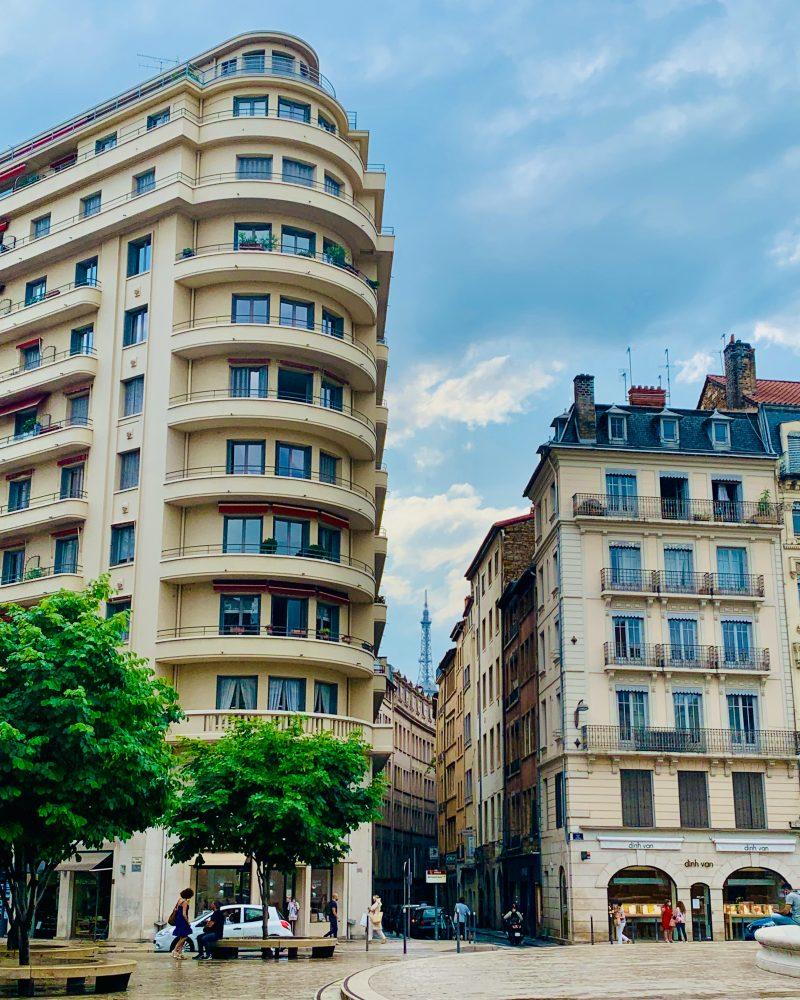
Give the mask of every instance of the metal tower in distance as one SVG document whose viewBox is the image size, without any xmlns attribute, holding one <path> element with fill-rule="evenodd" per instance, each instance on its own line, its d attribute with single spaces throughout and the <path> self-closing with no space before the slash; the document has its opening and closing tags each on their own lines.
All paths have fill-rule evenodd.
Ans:
<svg viewBox="0 0 800 1000">
<path fill-rule="evenodd" d="M 436 691 L 433 680 L 432 654 L 431 647 L 431 619 L 428 607 L 427 596 L 427 591 L 425 591 L 425 600 L 421 623 L 421 631 L 418 684 L 427 695 L 434 695 Z"/>
</svg>

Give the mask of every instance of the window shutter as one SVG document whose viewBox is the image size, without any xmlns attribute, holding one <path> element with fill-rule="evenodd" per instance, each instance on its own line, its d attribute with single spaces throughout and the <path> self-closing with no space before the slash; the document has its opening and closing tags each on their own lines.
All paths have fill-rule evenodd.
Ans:
<svg viewBox="0 0 800 1000">
<path fill-rule="evenodd" d="M 752 772 L 733 772 L 733 784 L 735 823 L 737 829 L 766 829 L 766 824 L 763 777 L 762 773 Z"/>
<path fill-rule="evenodd" d="M 707 785 L 707 776 L 705 772 L 697 771 L 678 771 L 678 781 L 680 816 L 681 826 L 689 828 L 709 828 Z"/>
<path fill-rule="evenodd" d="M 645 828 L 654 826 L 652 782 L 652 772 L 648 770 L 642 770 L 620 769 L 622 804 L 622 822 L 624 827 Z"/>
</svg>

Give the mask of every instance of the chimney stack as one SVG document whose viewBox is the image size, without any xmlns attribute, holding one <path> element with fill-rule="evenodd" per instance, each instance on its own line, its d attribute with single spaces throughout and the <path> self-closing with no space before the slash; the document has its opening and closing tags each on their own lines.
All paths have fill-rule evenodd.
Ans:
<svg viewBox="0 0 800 1000">
<path fill-rule="evenodd" d="M 628 401 L 630 406 L 639 406 L 654 407 L 662 409 L 666 406 L 666 390 L 659 386 L 631 386 L 628 393 Z"/>
<path fill-rule="evenodd" d="M 730 410 L 738 410 L 752 408 L 752 400 L 756 391 L 756 375 L 755 352 L 751 345 L 740 340 L 735 340 L 732 335 L 724 351 L 724 363 L 726 383 L 726 407 Z"/>
<path fill-rule="evenodd" d="M 574 377 L 574 402 L 578 439 L 582 442 L 596 442 L 596 413 L 594 393 L 594 376 L 586 374 L 581 374 Z"/>
</svg>

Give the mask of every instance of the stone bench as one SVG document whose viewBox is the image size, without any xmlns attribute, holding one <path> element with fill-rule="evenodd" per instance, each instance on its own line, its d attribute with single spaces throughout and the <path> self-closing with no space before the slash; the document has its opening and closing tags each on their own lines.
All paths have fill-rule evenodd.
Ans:
<svg viewBox="0 0 800 1000">
<path fill-rule="evenodd" d="M 299 949 L 311 949 L 311 958 L 330 958 L 334 956 L 336 944 L 335 939 L 309 938 L 287 938 L 223 938 L 212 947 L 212 957 L 216 959 L 236 959 L 240 951 L 261 951 L 262 958 L 267 959 L 271 957 L 278 961 L 282 950 L 286 950 L 289 960 L 297 959 Z"/>
<path fill-rule="evenodd" d="M 137 962 L 127 962 L 108 962 L 88 963 L 77 965 L 37 965 L 0 967 L 0 984 L 17 981 L 18 996 L 34 997 L 37 983 L 50 985 L 64 982 L 67 994 L 84 994 L 86 979 L 95 979 L 94 993 L 101 994 L 127 990 L 130 977 L 137 966 Z"/>
<path fill-rule="evenodd" d="M 760 946 L 756 955 L 756 965 L 760 968 L 773 973 L 800 979 L 800 926 L 782 925 L 758 929 L 755 933 L 756 940 Z"/>
<path fill-rule="evenodd" d="M 43 962 L 78 961 L 95 959 L 97 949 L 93 946 L 72 946 L 67 945 L 45 947 L 31 946 L 30 955 L 34 963 Z M 0 954 L 0 959 L 18 960 L 18 950 L 1 949 Z"/>
</svg>

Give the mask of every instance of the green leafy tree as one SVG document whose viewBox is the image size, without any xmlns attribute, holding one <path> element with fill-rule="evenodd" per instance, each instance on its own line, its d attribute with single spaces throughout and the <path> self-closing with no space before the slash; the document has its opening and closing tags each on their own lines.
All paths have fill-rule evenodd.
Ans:
<svg viewBox="0 0 800 1000">
<path fill-rule="evenodd" d="M 215 743 L 186 742 L 181 765 L 181 787 L 166 826 L 178 841 L 167 854 L 174 862 L 186 862 L 205 851 L 240 853 L 254 860 L 264 909 L 262 936 L 267 937 L 269 871 L 292 872 L 298 863 L 327 867 L 341 860 L 348 851 L 347 836 L 361 824 L 377 819 L 385 782 L 382 775 L 372 778 L 369 748 L 357 733 L 343 741 L 326 732 L 306 736 L 299 720 L 284 728 L 270 722 L 240 721 Z"/>
<path fill-rule="evenodd" d="M 169 725 L 181 717 L 176 694 L 167 684 L 155 678 L 146 661 L 122 647 L 128 618 L 125 612 L 106 619 L 101 613 L 101 602 L 112 595 L 106 578 L 77 593 L 61 591 L 28 608 L 5 604 L 0 611 L 0 870 L 5 870 L 10 883 L 12 935 L 18 940 L 20 965 L 29 962 L 29 937 L 37 906 L 56 867 L 80 847 L 97 848 L 114 838 L 125 839 L 157 822 L 167 808 L 173 788 L 172 755 L 164 736 Z"/>
</svg>

